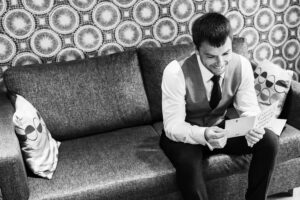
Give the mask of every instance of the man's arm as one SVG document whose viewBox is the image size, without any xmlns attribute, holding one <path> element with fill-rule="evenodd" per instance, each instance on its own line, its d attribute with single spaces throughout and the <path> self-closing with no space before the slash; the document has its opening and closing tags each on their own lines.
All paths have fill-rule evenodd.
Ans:
<svg viewBox="0 0 300 200">
<path fill-rule="evenodd" d="M 257 115 L 261 112 L 259 107 L 255 90 L 254 85 L 254 77 L 252 68 L 250 63 L 245 57 L 241 56 L 240 55 L 241 60 L 241 64 L 242 72 L 241 76 L 242 78 L 240 86 L 238 89 L 236 96 L 234 100 L 234 106 L 238 113 L 240 117 L 252 116 L 256 116 Z"/>
<path fill-rule="evenodd" d="M 174 141 L 187 143 L 194 144 L 201 144 L 205 146 L 206 142 L 204 134 L 206 127 L 201 127 L 189 124 L 185 120 L 186 115 L 185 100 L 185 94 L 186 92 L 184 76 L 181 67 L 177 61 L 173 61 L 166 67 L 163 74 L 162 85 L 162 109 L 163 113 L 164 129 L 166 133 L 167 137 Z"/>
<path fill-rule="evenodd" d="M 255 116 L 259 114 L 261 111 L 259 107 L 255 90 L 254 85 L 254 77 L 252 68 L 250 63 L 245 57 L 241 56 L 240 55 L 241 60 L 242 74 L 242 80 L 234 101 L 234 106 L 238 112 L 241 117 L 251 116 Z M 255 144 L 261 139 L 262 139 L 265 132 L 264 130 L 252 129 L 247 133 L 245 137 L 249 146 L 251 147 Z"/>
</svg>

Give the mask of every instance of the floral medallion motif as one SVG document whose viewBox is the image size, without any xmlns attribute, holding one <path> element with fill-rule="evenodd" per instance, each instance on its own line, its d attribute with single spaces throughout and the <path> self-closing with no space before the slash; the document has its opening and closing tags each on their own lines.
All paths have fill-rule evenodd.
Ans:
<svg viewBox="0 0 300 200">
<path fill-rule="evenodd" d="M 119 25 L 116 29 L 115 36 L 118 43 L 125 47 L 132 47 L 137 45 L 142 39 L 142 31 L 140 26 L 136 23 L 132 21 L 125 21 Z"/>
<path fill-rule="evenodd" d="M 285 25 L 281 24 L 279 24 L 272 27 L 269 33 L 268 39 L 271 44 L 276 47 L 278 47 L 285 43 L 288 38 L 288 29 Z"/>
<path fill-rule="evenodd" d="M 12 59 L 16 53 L 16 46 L 12 39 L 9 37 L 3 34 L 0 34 L 0 63 L 5 63 Z"/>
<path fill-rule="evenodd" d="M 176 22 L 172 19 L 167 17 L 159 19 L 156 23 L 155 22 L 153 33 L 155 38 L 163 43 L 171 42 L 172 40 L 176 38 L 178 32 L 178 28 Z"/>
<path fill-rule="evenodd" d="M 49 23 L 52 29 L 59 33 L 63 34 L 67 34 L 72 33 L 76 30 L 79 25 L 79 18 L 78 14 L 74 9 L 69 6 L 58 6 L 60 7 L 56 7 L 50 14 L 49 19 Z"/>
<path fill-rule="evenodd" d="M 15 57 L 12 62 L 12 66 L 21 66 L 35 64 L 41 64 L 42 62 L 40 58 L 36 55 L 33 53 L 28 52 L 25 52 L 21 53 L 16 56 Z"/>
<path fill-rule="evenodd" d="M 121 45 L 120 45 L 116 43 L 106 43 L 108 44 L 104 44 L 100 49 L 99 48 L 98 55 L 109 55 L 115 53 L 120 52 L 124 50 Z"/>
<path fill-rule="evenodd" d="M 96 5 L 97 1 L 98 0 L 69 0 L 70 5 L 72 5 L 76 10 L 83 11 L 88 11 L 90 10 Z"/>
<path fill-rule="evenodd" d="M 84 59 L 84 55 L 82 51 L 76 48 L 70 47 L 68 48 L 62 49 L 58 54 L 56 60 L 58 62 L 65 62 L 69 61 L 76 60 Z"/>
<path fill-rule="evenodd" d="M 103 2 L 99 4 L 98 4 L 95 9 L 94 9 L 92 14 L 93 22 L 102 30 L 109 30 L 114 28 L 119 24 L 121 19 L 121 15 L 119 9 L 113 4 L 109 2 Z"/>
<path fill-rule="evenodd" d="M 152 1 L 148 0 L 143 0 L 145 1 L 141 1 L 136 4 L 133 9 L 133 16 L 135 21 L 139 24 L 143 26 L 148 26 L 152 24 L 158 19 L 159 13 L 159 9 L 157 5 Z"/>
<path fill-rule="evenodd" d="M 192 16 L 194 12 L 195 9 L 194 4 L 192 0 L 175 0 L 174 2 L 173 0 L 170 8 L 171 16 L 178 22 L 185 22 L 189 20 Z"/>
<path fill-rule="evenodd" d="M 298 40 L 294 39 L 292 39 L 288 40 L 283 46 L 283 50 L 282 48 L 283 53 L 283 57 L 287 60 L 292 61 L 294 60 L 299 56 L 300 52 L 300 45 Z"/>
<path fill-rule="evenodd" d="M 265 59 L 269 60 L 271 59 L 273 55 L 273 51 L 272 47 L 269 43 L 263 42 L 265 43 L 262 43 L 258 45 L 257 46 L 254 50 L 253 54 L 254 60 L 257 63 L 261 62 Z"/>
<path fill-rule="evenodd" d="M 90 25 L 86 25 L 81 27 L 75 32 L 74 37 L 74 41 L 77 47 L 85 52 L 91 52 L 99 49 L 103 41 L 102 34 L 100 30 L 94 26 Z"/>
<path fill-rule="evenodd" d="M 26 10 L 30 11 L 31 13 L 39 15 L 40 14 L 45 14 L 49 12 L 52 8 L 54 3 L 54 0 L 22 0 L 22 2 Z"/>
<path fill-rule="evenodd" d="M 47 29 L 41 29 L 37 31 L 36 31 L 31 38 L 30 43 L 30 45 L 34 53 L 42 57 L 51 57 L 55 55 L 60 51 L 62 44 L 61 40 L 58 34 L 51 30 Z"/>
<path fill-rule="evenodd" d="M 15 9 L 7 12 L 3 18 L 3 27 L 6 32 L 11 36 L 18 39 L 23 39 L 30 36 L 33 32 L 35 29 L 35 21 L 32 15 L 27 11 L 23 9 Z"/>
</svg>

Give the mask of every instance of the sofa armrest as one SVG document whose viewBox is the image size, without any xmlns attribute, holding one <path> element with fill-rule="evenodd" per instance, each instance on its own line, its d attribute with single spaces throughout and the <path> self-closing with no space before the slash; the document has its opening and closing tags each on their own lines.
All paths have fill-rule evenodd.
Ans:
<svg viewBox="0 0 300 200">
<path fill-rule="evenodd" d="M 300 130 L 300 87 L 300 83 L 295 81 L 292 81 L 288 95 L 284 105 L 282 113 L 280 117 L 281 118 L 286 118 L 288 124 Z"/>
<path fill-rule="evenodd" d="M 2 194 L 4 200 L 24 200 L 29 198 L 29 190 L 27 182 L 27 176 L 22 156 L 18 139 L 14 131 L 12 119 L 14 109 L 5 92 L 0 92 L 0 178 L 0 187 Z"/>
</svg>

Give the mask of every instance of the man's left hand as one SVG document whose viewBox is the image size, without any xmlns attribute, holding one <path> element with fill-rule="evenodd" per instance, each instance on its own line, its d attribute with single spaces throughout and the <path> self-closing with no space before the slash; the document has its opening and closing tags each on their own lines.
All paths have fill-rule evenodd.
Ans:
<svg viewBox="0 0 300 200">
<path fill-rule="evenodd" d="M 247 133 L 245 137 L 247 141 L 248 146 L 251 147 L 252 147 L 263 138 L 264 133 L 265 135 L 265 130 L 263 129 L 253 129 L 251 130 Z"/>
</svg>

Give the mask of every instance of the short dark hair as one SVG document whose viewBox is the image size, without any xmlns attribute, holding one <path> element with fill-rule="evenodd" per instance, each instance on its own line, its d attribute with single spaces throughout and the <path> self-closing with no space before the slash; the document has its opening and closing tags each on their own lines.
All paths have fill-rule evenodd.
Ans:
<svg viewBox="0 0 300 200">
<path fill-rule="evenodd" d="M 196 19 L 192 27 L 192 33 L 193 41 L 196 46 L 197 50 L 199 48 L 202 42 L 206 41 L 211 45 L 215 47 L 219 47 L 223 45 L 224 45 L 228 36 L 232 39 L 232 31 L 230 23 L 228 19 L 223 15 L 218 13 L 212 12 L 211 13 L 207 13 Z"/>
</svg>

